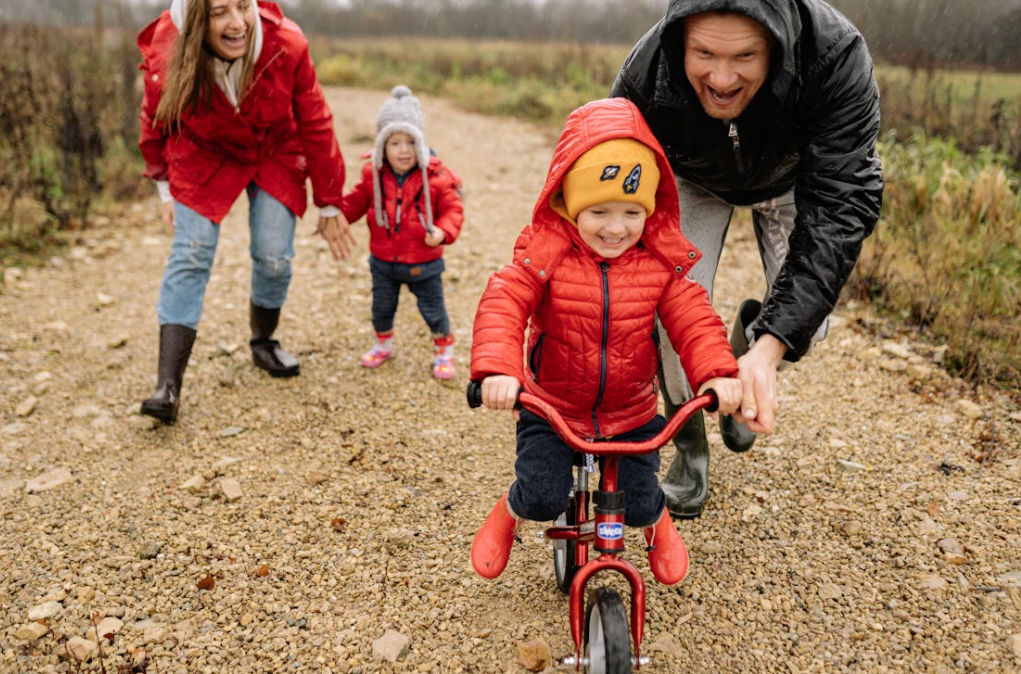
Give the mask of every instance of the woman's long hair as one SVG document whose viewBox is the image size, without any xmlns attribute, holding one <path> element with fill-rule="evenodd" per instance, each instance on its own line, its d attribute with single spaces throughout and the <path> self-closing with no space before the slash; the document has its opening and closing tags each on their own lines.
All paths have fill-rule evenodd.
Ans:
<svg viewBox="0 0 1021 674">
<path fill-rule="evenodd" d="M 205 36 L 209 18 L 209 5 L 211 0 L 189 0 L 184 24 L 181 28 L 167 72 L 155 117 L 156 121 L 172 128 L 178 126 L 185 112 L 193 113 L 210 108 L 215 83 L 214 54 L 205 43 Z M 242 100 L 252 80 L 254 69 L 255 28 L 254 24 L 247 29 L 247 45 L 245 61 L 238 88 L 238 102 Z M 249 11 L 255 11 L 250 4 Z"/>
</svg>

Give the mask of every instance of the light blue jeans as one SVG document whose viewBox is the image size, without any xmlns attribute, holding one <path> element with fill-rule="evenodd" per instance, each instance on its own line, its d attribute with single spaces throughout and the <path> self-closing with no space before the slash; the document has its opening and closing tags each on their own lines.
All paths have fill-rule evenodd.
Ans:
<svg viewBox="0 0 1021 674">
<path fill-rule="evenodd" d="M 221 226 L 176 201 L 174 207 L 174 238 L 162 281 L 158 305 L 159 325 L 174 324 L 195 329 L 201 316 L 206 288 L 213 264 Z M 253 264 L 251 282 L 251 302 L 258 306 L 269 309 L 280 308 L 284 303 L 292 276 L 291 261 L 295 255 L 293 245 L 297 217 L 281 203 L 253 183 L 247 189 L 249 201 L 250 253 Z"/>
</svg>

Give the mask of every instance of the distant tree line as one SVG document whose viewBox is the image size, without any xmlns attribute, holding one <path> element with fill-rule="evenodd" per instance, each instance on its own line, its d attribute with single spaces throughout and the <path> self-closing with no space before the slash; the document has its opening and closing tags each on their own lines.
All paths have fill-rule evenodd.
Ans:
<svg viewBox="0 0 1021 674">
<path fill-rule="evenodd" d="M 665 13 L 666 0 L 278 0 L 287 14 L 297 20 L 308 33 L 332 36 L 405 36 L 620 43 L 633 43 Z M 830 0 L 861 28 L 875 56 L 883 62 L 925 68 L 985 66 L 1008 70 L 1021 70 L 1021 0 Z M 29 22 L 67 24 L 144 25 L 169 5 L 169 0 L 5 0 L 0 10 L 0 22 L 15 23 Z"/>
</svg>

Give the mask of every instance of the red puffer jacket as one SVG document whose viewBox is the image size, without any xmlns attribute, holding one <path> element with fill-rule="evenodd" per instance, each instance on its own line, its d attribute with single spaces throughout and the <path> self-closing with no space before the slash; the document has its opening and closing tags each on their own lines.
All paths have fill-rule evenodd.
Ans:
<svg viewBox="0 0 1021 674">
<path fill-rule="evenodd" d="M 138 45 L 143 57 L 144 87 L 141 116 L 140 146 L 146 165 L 145 176 L 157 180 L 169 180 L 173 198 L 218 224 L 245 187 L 252 181 L 300 217 L 307 206 L 306 178 L 311 178 L 316 206 L 340 205 L 345 175 L 344 161 L 333 129 L 332 116 L 317 80 L 306 40 L 297 24 L 285 18 L 277 5 L 267 2 L 258 3 L 263 33 L 263 46 L 254 70 L 254 81 L 236 111 L 219 87 L 214 87 L 210 110 L 183 114 L 180 131 L 173 131 L 153 122 L 178 33 L 167 10 L 139 34 Z"/>
<path fill-rule="evenodd" d="M 476 381 L 497 373 L 516 377 L 528 392 L 542 397 L 562 413 L 574 432 L 589 438 L 616 436 L 648 422 L 657 413 L 657 354 L 654 319 L 658 312 L 694 388 L 716 376 L 736 376 L 737 369 L 722 321 L 714 311 L 705 290 L 686 275 L 700 255 L 679 231 L 678 200 L 672 171 L 658 142 L 633 104 L 621 98 L 592 102 L 571 114 L 556 148 L 544 189 L 533 212 L 533 220 L 516 241 L 513 262 L 492 276 L 480 302 L 475 318 L 470 377 Z M 550 208 L 550 197 L 558 191 L 565 173 L 580 155 L 603 141 L 622 137 L 637 138 L 655 151 L 661 177 L 653 215 L 647 219 L 640 244 L 614 259 L 601 259 L 581 240 L 576 227 Z M 523 362 L 523 340 L 528 327 L 527 376 Z"/>
<path fill-rule="evenodd" d="M 440 258 L 443 254 L 444 245 L 452 244 L 459 235 L 463 221 L 463 207 L 459 193 L 460 179 L 436 157 L 431 157 L 427 171 L 434 225 L 445 233 L 445 244 L 433 248 L 425 244 L 425 211 L 422 173 L 417 167 L 410 172 L 403 184 L 399 187 L 390 165 L 384 163 L 380 171 L 382 197 L 390 228 L 378 226 L 373 205 L 373 170 L 371 161 L 364 164 L 361 180 L 343 200 L 340 207 L 349 222 L 354 223 L 365 214 L 370 233 L 370 252 L 379 260 L 412 264 L 428 262 Z"/>
</svg>

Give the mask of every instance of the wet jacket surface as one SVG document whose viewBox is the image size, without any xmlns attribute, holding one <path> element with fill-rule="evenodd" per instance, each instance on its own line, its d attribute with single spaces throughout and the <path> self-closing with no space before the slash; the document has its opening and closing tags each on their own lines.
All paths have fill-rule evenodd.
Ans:
<svg viewBox="0 0 1021 674">
<path fill-rule="evenodd" d="M 167 10 L 141 32 L 137 43 L 143 57 L 144 84 L 139 143 L 146 165 L 145 176 L 157 180 L 168 180 L 174 199 L 219 224 L 235 200 L 252 181 L 300 217 L 307 207 L 306 179 L 310 177 L 316 206 L 340 205 L 345 175 L 344 163 L 333 127 L 332 116 L 317 80 L 306 39 L 297 24 L 285 18 L 277 5 L 267 2 L 258 3 L 263 33 L 263 47 L 255 66 L 253 82 L 236 110 L 221 89 L 214 85 L 210 109 L 183 113 L 180 129 L 169 129 L 153 122 L 178 33 Z"/>
<path fill-rule="evenodd" d="M 471 359 L 471 378 L 477 381 L 494 374 L 515 376 L 528 392 L 542 397 L 562 413 L 574 432 L 589 438 L 617 435 L 645 424 L 657 413 L 655 317 L 658 312 L 686 371 L 696 387 L 711 377 L 736 375 L 737 369 L 722 322 L 711 306 L 706 291 L 686 275 L 700 256 L 678 230 L 678 198 L 667 160 L 635 106 L 619 98 L 593 102 L 571 114 L 555 150 L 544 189 L 535 207 L 531 224 L 521 233 L 515 245 L 513 261 L 491 277 L 476 313 Z M 582 242 L 576 226 L 553 210 L 549 199 L 558 192 L 565 173 L 581 154 L 605 140 L 624 137 L 637 138 L 655 150 L 661 175 L 654 213 L 647 220 L 641 242 L 615 259 L 604 260 Z M 527 365 L 523 357 L 527 327 Z"/>
<path fill-rule="evenodd" d="M 819 0 L 671 0 L 665 16 L 636 44 L 613 84 L 612 95 L 631 99 L 642 111 L 677 175 L 736 205 L 747 205 L 772 198 L 794 188 L 797 216 L 788 256 L 754 329 L 757 335 L 770 333 L 789 346 L 788 360 L 796 360 L 808 350 L 812 335 L 832 309 L 858 257 L 864 238 L 871 232 L 880 213 L 883 180 L 875 143 L 879 129 L 879 98 L 871 59 L 861 34 L 837 11 Z M 732 122 L 737 138 L 730 136 L 731 124 L 706 115 L 684 73 L 684 17 L 724 9 L 745 14 L 767 27 L 776 40 L 769 76 L 747 109 Z"/>
<path fill-rule="evenodd" d="M 426 246 L 425 209 L 422 173 L 416 165 L 400 186 L 388 163 L 384 163 L 380 170 L 381 191 L 389 227 L 379 226 L 373 205 L 373 170 L 371 160 L 363 166 L 361 180 L 343 200 L 341 209 L 348 221 L 354 223 L 364 215 L 370 231 L 370 253 L 380 260 L 410 264 L 426 262 L 442 257 L 444 246 L 453 243 L 459 236 L 463 222 L 463 208 L 458 189 L 461 180 L 434 155 L 427 170 L 434 225 L 445 233 L 445 243 L 435 247 Z"/>
</svg>

